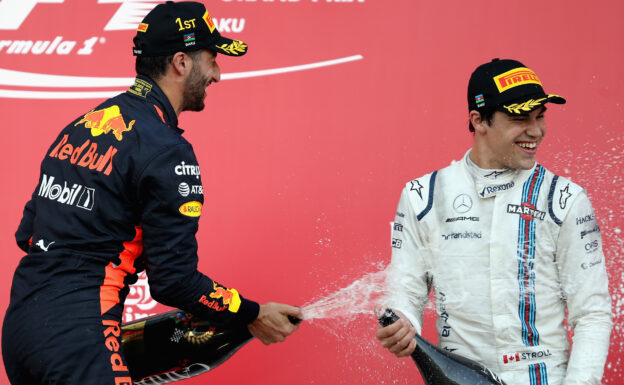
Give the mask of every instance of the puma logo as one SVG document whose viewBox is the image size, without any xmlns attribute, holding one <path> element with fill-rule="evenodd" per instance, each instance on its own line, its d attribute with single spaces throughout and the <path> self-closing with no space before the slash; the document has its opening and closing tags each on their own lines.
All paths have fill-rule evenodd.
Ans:
<svg viewBox="0 0 624 385">
<path fill-rule="evenodd" d="M 43 238 L 36 243 L 36 244 L 39 248 L 45 252 L 47 252 L 50 246 L 54 243 L 55 243 L 54 241 L 50 242 L 47 246 L 45 246 Z"/>
</svg>

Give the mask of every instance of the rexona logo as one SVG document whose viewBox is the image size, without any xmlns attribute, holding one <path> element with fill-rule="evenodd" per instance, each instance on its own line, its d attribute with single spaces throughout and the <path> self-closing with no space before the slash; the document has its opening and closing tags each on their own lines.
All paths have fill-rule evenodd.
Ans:
<svg viewBox="0 0 624 385">
<path fill-rule="evenodd" d="M 68 185 L 66 181 L 63 181 L 63 184 L 58 183 L 54 183 L 56 177 L 43 174 L 42 179 L 38 193 L 39 196 L 55 201 L 59 203 L 78 207 L 86 210 L 91 211 L 94 205 L 95 189 L 76 184 L 72 184 Z"/>
</svg>

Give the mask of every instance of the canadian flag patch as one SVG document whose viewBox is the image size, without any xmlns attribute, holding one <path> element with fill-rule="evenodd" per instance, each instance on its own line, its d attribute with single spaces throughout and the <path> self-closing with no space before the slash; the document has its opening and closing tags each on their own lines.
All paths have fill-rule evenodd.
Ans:
<svg viewBox="0 0 624 385">
<path fill-rule="evenodd" d="M 518 362 L 520 359 L 519 353 L 514 353 L 516 354 L 507 355 L 503 355 L 503 360 L 505 364 L 514 361 Z"/>
</svg>

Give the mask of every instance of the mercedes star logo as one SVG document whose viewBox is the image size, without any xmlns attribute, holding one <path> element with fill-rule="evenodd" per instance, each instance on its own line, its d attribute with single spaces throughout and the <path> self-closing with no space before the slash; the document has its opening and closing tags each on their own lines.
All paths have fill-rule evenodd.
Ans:
<svg viewBox="0 0 624 385">
<path fill-rule="evenodd" d="M 459 194 L 455 199 L 453 203 L 453 207 L 456 212 L 459 213 L 465 213 L 469 211 L 472 207 L 473 202 L 471 198 L 466 194 Z"/>
</svg>

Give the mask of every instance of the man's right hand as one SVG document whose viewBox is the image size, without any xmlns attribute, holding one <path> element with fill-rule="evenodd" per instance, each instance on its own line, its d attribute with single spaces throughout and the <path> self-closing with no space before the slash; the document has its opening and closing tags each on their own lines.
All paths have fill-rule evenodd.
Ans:
<svg viewBox="0 0 624 385">
<path fill-rule="evenodd" d="M 301 319 L 303 318 L 303 314 L 300 308 L 284 304 L 270 302 L 260 306 L 260 310 L 257 319 L 248 325 L 249 332 L 266 345 L 277 342 L 282 342 L 291 334 L 298 329 L 298 326 L 291 323 L 288 318 L 289 315 Z"/>
<path fill-rule="evenodd" d="M 381 341 L 382 346 L 398 357 L 406 357 L 410 355 L 416 347 L 417 343 L 414 337 L 416 333 L 416 330 L 411 323 L 401 312 L 394 310 L 394 312 L 400 317 L 397 321 L 385 327 L 380 327 L 376 333 L 376 338 Z M 376 308 L 376 314 L 383 313 L 384 307 L 380 306 Z"/>
</svg>

